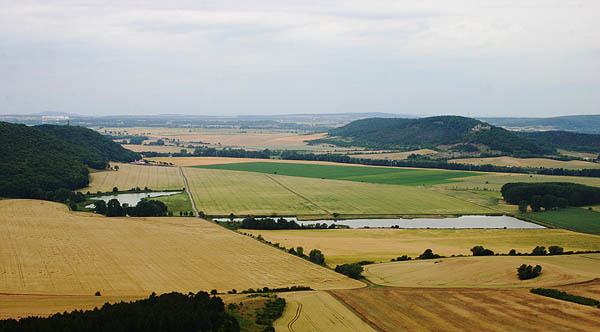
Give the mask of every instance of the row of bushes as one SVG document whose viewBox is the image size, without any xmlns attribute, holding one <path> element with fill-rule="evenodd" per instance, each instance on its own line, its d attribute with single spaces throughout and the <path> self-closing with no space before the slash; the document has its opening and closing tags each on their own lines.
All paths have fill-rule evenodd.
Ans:
<svg viewBox="0 0 600 332">
<path fill-rule="evenodd" d="M 566 293 L 566 292 L 554 289 L 537 288 L 529 290 L 530 292 L 536 294 L 553 298 L 585 305 L 592 306 L 596 306 L 600 308 L 600 301 L 593 299 L 575 295 Z"/>
<path fill-rule="evenodd" d="M 288 249 L 286 247 L 282 246 L 278 243 L 273 243 L 264 239 L 260 234 L 256 238 L 251 234 L 245 233 L 241 233 L 251 237 L 262 242 L 270 245 L 294 255 L 308 260 L 316 264 L 324 266 L 325 264 L 325 256 L 320 250 L 316 249 L 311 250 L 308 255 L 304 254 L 304 250 L 303 247 L 292 248 Z"/>
</svg>

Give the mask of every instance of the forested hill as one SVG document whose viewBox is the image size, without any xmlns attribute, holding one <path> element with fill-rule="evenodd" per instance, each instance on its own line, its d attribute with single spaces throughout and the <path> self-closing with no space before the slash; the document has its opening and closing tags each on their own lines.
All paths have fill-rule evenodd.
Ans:
<svg viewBox="0 0 600 332">
<path fill-rule="evenodd" d="M 88 186 L 88 167 L 99 169 L 107 168 L 108 161 L 119 161 L 128 162 L 140 158 L 138 154 L 123 148 L 109 139 L 89 129 L 81 127 L 43 125 L 34 127 L 4 122 L 0 122 L 0 187 L 0 196 L 13 197 L 46 198 L 48 193 L 63 188 L 71 190 Z"/>
<path fill-rule="evenodd" d="M 600 152 L 600 134 L 588 134 L 564 131 L 544 131 L 540 132 L 519 132 L 518 134 L 531 140 L 535 141 L 539 144 L 544 146 L 556 148 L 573 151 L 590 152 Z"/>
<path fill-rule="evenodd" d="M 405 149 L 428 148 L 444 145 L 449 145 L 463 143 L 485 145 L 489 149 L 515 155 L 534 155 L 554 153 L 553 149 L 545 148 L 530 140 L 507 130 L 470 118 L 458 116 L 438 116 L 418 119 L 392 119 L 374 118 L 358 120 L 341 127 L 333 129 L 328 132 L 329 138 L 322 140 L 313 141 L 313 143 L 329 143 L 342 146 L 360 146 L 375 149 Z"/>
</svg>

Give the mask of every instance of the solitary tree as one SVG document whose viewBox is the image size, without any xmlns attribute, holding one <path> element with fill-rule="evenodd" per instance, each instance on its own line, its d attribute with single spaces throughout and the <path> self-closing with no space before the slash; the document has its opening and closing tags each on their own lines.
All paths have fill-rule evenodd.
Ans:
<svg viewBox="0 0 600 332">
<path fill-rule="evenodd" d="M 310 251 L 309 256 L 309 260 L 314 263 L 321 265 L 324 265 L 325 261 L 324 255 L 323 254 L 320 250 L 316 249 L 314 249 Z"/>
<path fill-rule="evenodd" d="M 119 170 L 119 166 L 117 165 L 114 166 L 115 171 L 118 171 Z"/>
</svg>

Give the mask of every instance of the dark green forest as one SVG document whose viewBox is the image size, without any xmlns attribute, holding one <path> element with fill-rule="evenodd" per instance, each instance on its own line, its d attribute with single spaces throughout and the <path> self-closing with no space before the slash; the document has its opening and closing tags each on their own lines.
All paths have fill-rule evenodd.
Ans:
<svg viewBox="0 0 600 332">
<path fill-rule="evenodd" d="M 470 118 L 458 116 L 438 116 L 418 119 L 395 119 L 373 118 L 354 121 L 342 127 L 333 129 L 328 132 L 330 138 L 310 141 L 314 143 L 328 143 L 340 146 L 357 146 L 375 149 L 399 149 L 410 150 L 422 148 L 431 148 L 441 145 L 449 145 L 463 143 L 487 145 L 489 149 L 517 156 L 527 156 L 549 154 L 556 153 L 553 149 L 541 146 L 535 142 L 504 129 Z"/>
<path fill-rule="evenodd" d="M 600 188 L 573 183 L 546 182 L 536 183 L 531 183 L 519 182 L 517 183 L 507 183 L 502 186 L 501 192 L 505 201 L 510 204 L 530 205 L 533 211 L 539 211 L 542 206 L 547 210 L 559 207 L 592 205 L 600 203 Z"/>
<path fill-rule="evenodd" d="M 587 152 L 595 153 L 600 152 L 600 134 L 588 134 L 563 131 L 543 131 L 541 132 L 519 132 L 518 135 L 529 139 L 547 148 L 555 148 L 574 151 Z"/>
<path fill-rule="evenodd" d="M 4 122 L 0 122 L 0 175 L 0 196 L 10 197 L 52 199 L 53 193 L 61 189 L 73 190 L 85 187 L 89 184 L 88 168 L 101 169 L 108 167 L 110 161 L 130 162 L 140 158 L 139 154 L 123 148 L 118 144 L 88 128 L 69 126 L 44 125 L 32 127 Z"/>
<path fill-rule="evenodd" d="M 146 332 L 239 332 L 240 328 L 235 318 L 226 312 L 223 301 L 218 297 L 212 297 L 206 292 L 185 295 L 176 292 L 157 296 L 153 294 L 149 298 L 127 303 L 105 304 L 100 308 L 86 311 L 78 310 L 68 313 L 58 313 L 47 318 L 31 317 L 18 320 L 11 319 L 5 320 L 0 320 L 0 332 L 52 332 L 65 331 Z"/>
</svg>

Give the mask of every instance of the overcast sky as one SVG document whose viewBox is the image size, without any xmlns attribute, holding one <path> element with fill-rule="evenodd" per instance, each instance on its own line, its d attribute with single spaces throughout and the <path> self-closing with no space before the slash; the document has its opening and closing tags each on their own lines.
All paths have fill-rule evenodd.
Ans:
<svg viewBox="0 0 600 332">
<path fill-rule="evenodd" d="M 424 115 L 455 114 L 470 116 L 553 116 L 575 114 L 600 114 L 600 1 L 530 0 L 350 1 L 275 0 L 159 1 L 54 1 L 0 0 L 0 114 L 56 111 L 91 115 L 150 114 L 169 113 L 211 115 L 369 112 L 411 113 Z"/>
</svg>

